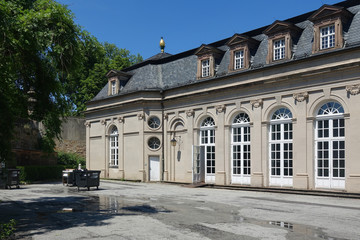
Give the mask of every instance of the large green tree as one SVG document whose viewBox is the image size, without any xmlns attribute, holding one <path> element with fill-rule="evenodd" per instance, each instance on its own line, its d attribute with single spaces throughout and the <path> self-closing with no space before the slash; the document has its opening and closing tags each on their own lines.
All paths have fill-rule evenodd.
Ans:
<svg viewBox="0 0 360 240">
<path fill-rule="evenodd" d="M 73 14 L 64 6 L 52 0 L 0 0 L 0 150 L 0 162 L 10 158 L 11 152 L 11 140 L 14 123 L 17 119 L 28 119 L 43 123 L 46 131 L 42 141 L 44 149 L 52 150 L 54 146 L 54 139 L 59 136 L 62 117 L 69 115 L 81 115 L 86 108 L 86 102 L 93 98 L 106 83 L 105 73 L 112 68 L 120 70 L 142 60 L 141 56 L 130 55 L 129 51 L 117 48 L 115 45 L 107 43 L 99 43 L 97 39 L 74 23 Z"/>
<path fill-rule="evenodd" d="M 44 143 L 53 143 L 52 139 L 60 133 L 60 118 L 70 109 L 63 95 L 64 76 L 76 69 L 78 64 L 77 56 L 80 56 L 79 37 L 80 28 L 74 23 L 72 13 L 60 4 L 50 0 L 0 0 L 0 129 L 0 159 L 8 159 L 10 154 L 10 145 L 14 120 L 20 118 L 42 121 L 46 128 Z M 29 96 L 33 99 L 29 114 Z"/>
<path fill-rule="evenodd" d="M 82 38 L 81 51 L 81 66 L 79 66 L 77 72 L 69 75 L 67 81 L 67 97 L 71 102 L 73 108 L 70 114 L 75 115 L 83 115 L 83 113 L 86 109 L 86 103 L 90 100 L 95 97 L 98 92 L 103 88 L 107 81 L 105 74 L 112 69 L 120 70 L 142 61 L 144 59 L 139 55 L 132 55 L 127 49 L 119 49 L 116 45 L 105 42 L 106 43 L 99 43 L 97 39 L 84 31 L 81 34 Z"/>
</svg>

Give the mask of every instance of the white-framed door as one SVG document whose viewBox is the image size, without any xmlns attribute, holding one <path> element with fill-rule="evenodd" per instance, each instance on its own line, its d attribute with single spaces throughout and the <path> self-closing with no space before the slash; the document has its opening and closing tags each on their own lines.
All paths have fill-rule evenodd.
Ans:
<svg viewBox="0 0 360 240">
<path fill-rule="evenodd" d="M 198 183 L 202 183 L 205 182 L 205 151 L 204 146 L 193 146 L 192 154 L 193 158 L 193 182 L 194 184 Z"/>
<path fill-rule="evenodd" d="M 335 118 L 319 118 L 316 120 L 315 135 L 315 188 L 324 188 L 345 189 L 345 119 L 341 117 Z"/>
<path fill-rule="evenodd" d="M 242 112 L 235 116 L 232 122 L 231 139 L 231 184 L 239 184 L 250 185 L 251 181 L 251 164 L 250 129 L 250 121 L 249 117 L 246 113 Z"/>
<path fill-rule="evenodd" d="M 200 146 L 203 146 L 204 150 L 205 174 L 205 182 L 208 183 L 215 183 L 215 126 L 214 128 L 215 124 L 214 120 L 210 117 L 206 117 L 208 118 L 204 119 L 200 127 Z"/>
<path fill-rule="evenodd" d="M 286 108 L 282 108 L 275 111 L 270 122 L 269 131 L 269 185 L 272 186 L 289 187 L 293 186 L 293 137 L 292 114 L 290 110 Z"/>
<path fill-rule="evenodd" d="M 160 160 L 159 156 L 149 156 L 149 180 L 152 181 L 160 181 Z"/>
</svg>

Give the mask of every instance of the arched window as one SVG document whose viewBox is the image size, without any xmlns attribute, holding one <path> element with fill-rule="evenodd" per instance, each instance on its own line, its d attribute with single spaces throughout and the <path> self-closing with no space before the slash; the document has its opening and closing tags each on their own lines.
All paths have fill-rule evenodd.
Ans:
<svg viewBox="0 0 360 240">
<path fill-rule="evenodd" d="M 319 108 L 316 118 L 315 141 L 315 157 L 316 179 L 315 183 L 316 187 L 335 188 L 345 188 L 345 129 L 344 110 L 340 103 L 334 102 L 327 102 Z"/>
<path fill-rule="evenodd" d="M 269 134 L 269 147 L 270 157 L 269 155 L 270 163 L 270 185 L 285 186 L 292 186 L 293 166 L 293 133 L 292 118 L 292 114 L 290 110 L 286 108 L 281 108 L 276 110 L 271 117 L 270 123 Z"/>
<path fill-rule="evenodd" d="M 109 163 L 110 167 L 113 166 L 118 166 L 118 144 L 118 131 L 117 127 L 113 126 L 110 133 L 110 140 L 109 138 L 110 146 L 110 158 Z"/>
<path fill-rule="evenodd" d="M 214 129 L 215 123 L 213 119 L 214 118 L 208 117 L 202 121 L 200 128 L 200 146 L 204 146 L 205 166 L 206 171 L 205 172 L 205 181 L 208 182 L 214 182 L 215 180 L 215 127 Z"/>
<path fill-rule="evenodd" d="M 245 113 L 240 113 L 233 118 L 232 127 L 232 183 L 246 184 L 250 184 L 251 165 L 250 162 L 250 120 L 249 116 Z"/>
</svg>

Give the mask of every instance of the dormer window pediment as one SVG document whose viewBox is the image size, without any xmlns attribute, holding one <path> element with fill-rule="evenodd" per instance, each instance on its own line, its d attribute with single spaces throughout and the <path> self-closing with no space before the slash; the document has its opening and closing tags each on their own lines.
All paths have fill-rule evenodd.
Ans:
<svg viewBox="0 0 360 240">
<path fill-rule="evenodd" d="M 283 35 L 287 33 L 291 35 L 292 37 L 296 37 L 300 34 L 301 34 L 302 29 L 291 23 L 281 21 L 277 20 L 266 29 L 263 33 L 269 37 L 267 38 L 275 38 L 280 35 Z"/>
<path fill-rule="evenodd" d="M 219 61 L 222 57 L 224 53 L 224 51 L 223 51 L 211 46 L 203 44 L 199 48 L 194 54 L 198 56 L 198 62 L 197 67 L 198 65 L 197 72 L 197 77 L 198 79 L 211 77 L 215 76 L 215 63 Z"/>
<path fill-rule="evenodd" d="M 347 21 L 352 18 L 353 14 L 348 11 L 342 7 L 328 5 L 324 5 L 320 8 L 307 19 L 311 21 L 311 22 L 316 23 L 326 20 L 332 19 L 333 20 L 340 17 L 341 18 L 343 23 Z"/>
<path fill-rule="evenodd" d="M 229 71 L 236 71 L 246 69 L 250 67 L 251 51 L 257 48 L 260 42 L 245 35 L 242 35 L 236 34 L 226 43 L 230 48 L 230 56 Z"/>
<path fill-rule="evenodd" d="M 354 15 L 342 7 L 326 5 L 324 5 L 311 15 L 308 19 L 309 20 L 314 23 L 314 30 L 313 53 L 315 53 L 343 47 L 344 43 L 343 36 L 343 27 Z"/>
</svg>

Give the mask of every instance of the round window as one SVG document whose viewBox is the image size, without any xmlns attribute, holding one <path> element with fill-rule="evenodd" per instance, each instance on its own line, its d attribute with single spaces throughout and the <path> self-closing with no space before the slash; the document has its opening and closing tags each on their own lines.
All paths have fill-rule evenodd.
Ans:
<svg viewBox="0 0 360 240">
<path fill-rule="evenodd" d="M 152 129 L 156 129 L 160 127 L 160 119 L 157 117 L 150 117 L 148 121 L 148 126 Z"/>
<path fill-rule="evenodd" d="M 155 150 L 156 150 L 160 148 L 160 140 L 156 137 L 151 137 L 148 141 L 148 145 L 150 149 Z"/>
</svg>

